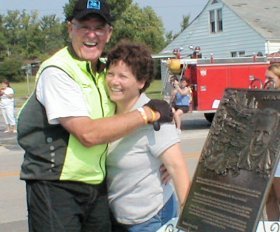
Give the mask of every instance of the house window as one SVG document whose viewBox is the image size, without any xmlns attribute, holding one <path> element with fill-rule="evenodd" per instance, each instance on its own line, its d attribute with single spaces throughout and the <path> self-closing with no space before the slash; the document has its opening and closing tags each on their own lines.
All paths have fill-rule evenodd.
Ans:
<svg viewBox="0 0 280 232">
<path fill-rule="evenodd" d="M 212 33 L 221 32 L 223 31 L 223 24 L 222 9 L 218 9 L 214 10 L 210 10 L 209 13 L 210 28 L 210 32 Z"/>
<path fill-rule="evenodd" d="M 239 51 L 239 57 L 244 56 L 245 56 L 245 51 Z"/>
<path fill-rule="evenodd" d="M 215 12 L 216 11 L 212 10 L 208 13 L 210 13 L 210 29 L 211 33 L 215 33 L 216 32 L 215 27 Z"/>
<path fill-rule="evenodd" d="M 223 31 L 223 26 L 222 13 L 222 9 L 218 9 L 217 12 L 217 31 L 219 32 Z"/>
<path fill-rule="evenodd" d="M 235 51 L 231 52 L 231 57 L 240 57 L 245 56 L 245 51 Z"/>
</svg>

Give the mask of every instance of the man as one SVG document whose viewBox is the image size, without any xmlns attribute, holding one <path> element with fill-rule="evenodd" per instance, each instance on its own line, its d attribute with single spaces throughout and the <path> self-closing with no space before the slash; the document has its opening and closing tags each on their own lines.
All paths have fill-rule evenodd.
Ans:
<svg viewBox="0 0 280 232">
<path fill-rule="evenodd" d="M 96 1 L 84 0 L 77 0 L 72 14 L 68 19 L 68 31 L 71 41 L 70 45 L 62 49 L 42 64 L 38 72 L 36 90 L 20 112 L 18 123 L 18 142 L 25 151 L 24 159 L 21 170 L 20 178 L 26 181 L 29 232 L 54 232 L 91 231 L 106 232 L 110 231 L 110 221 L 108 209 L 106 185 L 104 181 L 106 175 L 105 162 L 107 151 L 107 143 L 124 136 L 147 123 L 152 123 L 157 120 L 162 121 L 171 121 L 171 111 L 165 101 L 152 100 L 143 107 L 123 115 L 111 117 L 115 110 L 106 93 L 104 64 L 100 58 L 106 44 L 110 40 L 112 33 L 112 19 L 108 5 L 105 0 Z"/>
<path fill-rule="evenodd" d="M 271 140 L 275 137 L 277 130 L 279 121 L 278 112 L 270 108 L 266 108 L 261 111 L 257 111 L 254 121 L 254 129 L 249 146 L 244 148 L 241 152 L 239 156 L 238 165 L 239 168 L 243 168 L 249 170 L 253 170 L 265 175 L 270 175 L 271 170 L 275 159 L 275 154 L 271 150 Z"/>
</svg>

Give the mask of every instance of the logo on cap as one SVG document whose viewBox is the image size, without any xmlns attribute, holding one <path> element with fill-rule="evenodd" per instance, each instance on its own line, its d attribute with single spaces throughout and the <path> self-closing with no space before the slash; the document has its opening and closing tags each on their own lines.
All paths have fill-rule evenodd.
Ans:
<svg viewBox="0 0 280 232">
<path fill-rule="evenodd" d="M 100 10 L 101 8 L 101 4 L 99 0 L 88 0 L 87 5 L 87 9 L 91 9 Z"/>
</svg>

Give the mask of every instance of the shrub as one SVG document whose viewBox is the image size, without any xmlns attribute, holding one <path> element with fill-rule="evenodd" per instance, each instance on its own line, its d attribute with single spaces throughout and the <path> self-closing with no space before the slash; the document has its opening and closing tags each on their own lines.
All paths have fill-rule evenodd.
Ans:
<svg viewBox="0 0 280 232">
<path fill-rule="evenodd" d="M 18 82 L 22 80 L 24 80 L 25 74 L 23 70 L 22 71 L 23 61 L 16 58 L 7 58 L 2 62 L 0 64 L 0 81 L 3 81 L 1 80 L 6 79 L 10 81 L 11 82 Z"/>
</svg>

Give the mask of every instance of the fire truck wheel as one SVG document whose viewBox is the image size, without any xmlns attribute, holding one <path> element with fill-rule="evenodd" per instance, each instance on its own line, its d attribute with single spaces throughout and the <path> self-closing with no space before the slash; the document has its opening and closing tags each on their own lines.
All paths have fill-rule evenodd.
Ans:
<svg viewBox="0 0 280 232">
<path fill-rule="evenodd" d="M 212 123 L 215 113 L 204 113 L 204 116 L 207 121 L 211 123 Z"/>
</svg>

